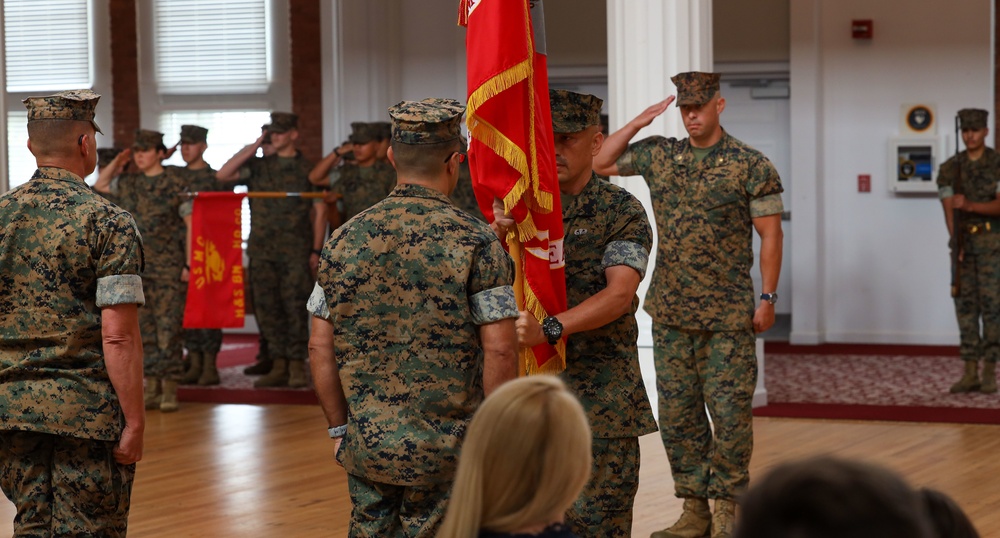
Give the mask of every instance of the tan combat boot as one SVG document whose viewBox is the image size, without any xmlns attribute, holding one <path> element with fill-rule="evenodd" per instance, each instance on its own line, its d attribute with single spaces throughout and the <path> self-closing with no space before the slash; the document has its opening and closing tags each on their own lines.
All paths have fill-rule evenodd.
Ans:
<svg viewBox="0 0 1000 538">
<path fill-rule="evenodd" d="M 950 393 L 962 393 L 976 391 L 980 389 L 980 382 L 978 374 L 978 361 L 965 361 L 965 371 L 962 378 L 950 388 Z"/>
<path fill-rule="evenodd" d="M 289 388 L 302 388 L 308 386 L 308 382 L 305 374 L 304 361 L 300 360 L 288 361 L 289 372 L 288 383 Z"/>
<path fill-rule="evenodd" d="M 146 378 L 146 382 L 144 388 L 144 403 L 145 409 L 150 410 L 158 409 L 160 404 L 161 396 L 161 380 L 158 378 Z"/>
<path fill-rule="evenodd" d="M 712 515 L 711 530 L 711 538 L 731 538 L 735 521 L 735 504 L 733 500 L 715 499 L 715 509 Z"/>
<path fill-rule="evenodd" d="M 672 526 L 666 529 L 652 533 L 650 538 L 701 538 L 708 537 L 712 519 L 712 515 L 709 508 L 708 500 L 704 498 L 685 498 L 683 505 L 683 511 L 677 522 Z"/>
<path fill-rule="evenodd" d="M 254 364 L 243 369 L 243 373 L 246 375 L 263 375 L 269 373 L 273 366 L 272 360 L 267 358 L 259 360 Z"/>
<path fill-rule="evenodd" d="M 197 382 L 201 374 L 203 366 L 203 354 L 200 352 L 189 352 L 188 355 L 189 367 L 180 380 L 180 384 L 193 384 Z"/>
<path fill-rule="evenodd" d="M 288 385 L 289 378 L 288 369 L 288 361 L 284 359 L 274 359 L 271 371 L 266 375 L 254 382 L 254 387 L 258 388 L 275 387 L 284 387 Z"/>
<path fill-rule="evenodd" d="M 991 394 L 997 392 L 995 369 L 996 362 L 984 361 L 984 364 L 982 372 L 982 381 L 979 389 L 981 393 Z"/>
<path fill-rule="evenodd" d="M 200 386 L 218 385 L 220 381 L 217 369 L 217 354 L 213 353 L 205 353 L 202 371 L 196 383 Z"/>
<path fill-rule="evenodd" d="M 177 392 L 178 382 L 173 380 L 164 379 L 162 382 L 162 388 L 163 392 L 159 407 L 160 411 L 166 413 L 175 412 L 179 410 L 179 407 L 177 399 Z"/>
</svg>

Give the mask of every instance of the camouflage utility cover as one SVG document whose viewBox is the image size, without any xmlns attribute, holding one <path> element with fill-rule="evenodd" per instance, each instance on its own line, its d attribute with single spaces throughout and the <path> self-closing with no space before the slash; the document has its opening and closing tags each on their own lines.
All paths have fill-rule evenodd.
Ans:
<svg viewBox="0 0 1000 538">
<path fill-rule="evenodd" d="M 465 107 L 454 99 L 430 98 L 420 101 L 404 101 L 388 109 L 392 122 L 392 141 L 412 145 L 435 144 L 458 139 L 461 135 L 460 126 Z"/>
<path fill-rule="evenodd" d="M 583 191 L 577 196 L 562 194 L 565 240 L 567 305 L 571 309 L 607 287 L 606 268 L 622 265 L 636 270 L 640 277 L 645 275 L 652 243 L 652 231 L 644 209 L 640 202 L 627 191 L 593 175 Z M 567 369 L 561 375 L 580 400 L 586 412 L 595 438 L 628 437 L 657 431 L 639 367 L 637 346 L 638 328 L 634 314 L 638 307 L 638 297 L 633 297 L 632 310 L 603 327 L 570 335 L 567 342 Z"/>
<path fill-rule="evenodd" d="M 582 131 L 588 127 L 601 125 L 600 113 L 603 105 L 602 100 L 592 95 L 573 92 L 565 90 L 549 90 L 553 129 L 554 133 L 576 133 Z"/>
<path fill-rule="evenodd" d="M 351 135 L 349 137 L 349 142 L 357 144 L 363 144 L 378 140 L 380 136 L 380 128 L 376 123 L 358 122 L 351 123 L 352 131 Z"/>
<path fill-rule="evenodd" d="M 28 111 L 28 121 L 45 120 L 58 120 L 89 121 L 97 132 L 102 132 L 94 120 L 96 106 L 101 96 L 89 89 L 64 91 L 53 95 L 40 97 L 28 97 L 22 101 Z"/>
<path fill-rule="evenodd" d="M 180 140 L 183 143 L 196 143 L 207 142 L 208 129 L 197 125 L 181 125 Z"/>
<path fill-rule="evenodd" d="M 271 112 L 270 116 L 271 120 L 270 124 L 267 126 L 269 131 L 277 133 L 284 133 L 297 128 L 298 122 L 298 116 L 295 114 L 284 112 Z"/>
<path fill-rule="evenodd" d="M 22 430 L 108 441 L 117 441 L 124 425 L 121 409 L 104 364 L 101 328 L 101 308 L 118 304 L 144 304 L 140 273 L 143 261 L 142 241 L 131 215 L 95 194 L 81 178 L 65 170 L 45 167 L 37 170 L 30 181 L 0 197 L 0 222 L 5 223 L 0 236 L 0 417 L 0 430 Z"/>
<path fill-rule="evenodd" d="M 157 149 L 161 146 L 163 146 L 163 138 L 164 134 L 156 131 L 141 129 L 135 131 L 134 140 L 132 147 L 142 150 Z"/>
<path fill-rule="evenodd" d="M 518 316 L 512 288 L 513 262 L 488 226 L 454 207 L 444 195 L 419 185 L 399 185 L 391 195 L 334 232 L 322 252 L 317 286 L 307 305 L 312 315 L 331 320 L 335 334 L 334 352 L 349 408 L 348 432 L 339 456 L 348 473 L 386 484 L 417 485 L 451 481 L 457 464 L 460 443 L 468 423 L 484 396 L 482 383 L 484 354 L 477 326 Z"/>
<path fill-rule="evenodd" d="M 312 248 L 313 233 L 310 211 L 313 204 L 322 203 L 321 199 L 312 200 L 298 197 L 250 199 L 251 231 L 247 249 L 248 256 L 259 259 L 278 260 L 289 258 L 307 259 Z M 240 169 L 240 184 L 247 185 L 250 192 L 309 192 L 318 190 L 309 182 L 308 176 L 313 164 L 298 152 L 295 157 L 283 157 L 276 155 L 260 158 L 251 158 Z"/>
<path fill-rule="evenodd" d="M 706 158 L 697 163 L 688 140 L 653 136 L 632 144 L 616 161 L 620 176 L 642 175 L 650 189 L 659 242 L 655 268 L 644 306 L 655 322 L 681 328 L 714 331 L 751 330 L 755 301 L 750 271 L 754 258 L 752 248 L 753 218 L 781 213 L 783 209 L 780 194 L 783 190 L 777 171 L 764 155 L 725 133 Z"/>
<path fill-rule="evenodd" d="M 103 168 L 109 165 L 114 159 L 114 158 L 122 151 L 116 148 L 98 148 L 98 160 L 97 164 L 99 168 Z"/>
<path fill-rule="evenodd" d="M 971 129 L 975 130 L 987 128 L 988 115 L 988 111 L 981 109 L 973 109 L 970 108 L 959 110 L 958 114 L 960 122 L 960 128 L 964 130 L 967 129 Z"/>
<path fill-rule="evenodd" d="M 720 74 L 716 73 L 694 72 L 686 72 L 673 76 L 671 80 L 677 88 L 677 106 L 696 105 L 701 105 L 711 100 L 720 91 Z"/>
</svg>

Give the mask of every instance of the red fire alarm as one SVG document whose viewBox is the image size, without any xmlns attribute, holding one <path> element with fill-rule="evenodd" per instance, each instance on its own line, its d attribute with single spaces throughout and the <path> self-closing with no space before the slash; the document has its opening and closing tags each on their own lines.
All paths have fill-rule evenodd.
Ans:
<svg viewBox="0 0 1000 538">
<path fill-rule="evenodd" d="M 869 19 L 867 20 L 853 20 L 851 28 L 852 32 L 852 37 L 855 39 L 873 39 L 873 21 Z"/>
</svg>

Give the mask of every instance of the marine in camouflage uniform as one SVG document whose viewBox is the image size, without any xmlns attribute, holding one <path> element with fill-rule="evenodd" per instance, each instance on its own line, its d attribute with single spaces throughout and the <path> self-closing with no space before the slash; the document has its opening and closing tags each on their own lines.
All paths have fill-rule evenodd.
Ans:
<svg viewBox="0 0 1000 538">
<path fill-rule="evenodd" d="M 255 382 L 255 387 L 272 387 L 281 386 L 304 387 L 308 385 L 303 362 L 308 354 L 308 314 L 303 310 L 314 283 L 310 269 L 310 257 L 314 255 L 316 263 L 326 227 L 322 199 L 288 198 L 250 199 L 251 229 L 247 251 L 249 259 L 252 297 L 256 319 L 267 345 L 272 364 L 270 372 Z M 297 115 L 273 111 L 268 131 L 276 148 L 276 154 L 260 158 L 252 156 L 259 144 L 249 146 L 232 158 L 217 174 L 218 179 L 229 179 L 223 169 L 238 165 L 238 174 L 233 178 L 248 186 L 249 191 L 307 192 L 315 190 L 307 178 L 312 165 L 295 147 L 294 142 L 297 137 Z M 317 227 L 316 219 L 322 220 L 323 227 Z"/>
<path fill-rule="evenodd" d="M 652 318 L 661 435 L 671 466 L 677 496 L 685 498 L 684 513 L 675 526 L 653 534 L 653 538 L 701 536 L 711 527 L 712 537 L 730 536 L 735 510 L 733 498 L 749 481 L 748 466 L 752 451 L 752 401 L 757 375 L 754 331 L 764 331 L 773 324 L 781 245 L 782 184 L 773 165 L 760 153 L 727 134 L 717 122 L 726 102 L 719 96 L 719 74 L 693 72 L 674 76 L 682 118 L 691 137 L 680 140 L 654 136 L 626 146 L 632 137 L 666 109 L 672 98 L 653 106 L 609 138 L 597 159 L 599 171 L 622 175 L 642 175 L 650 189 L 659 240 L 656 265 L 644 307 Z M 765 294 L 756 311 L 750 270 L 753 262 L 752 233 L 755 228 L 762 239 L 761 269 Z M 710 513 L 707 499 L 716 499 L 714 515 Z M 705 411 L 706 404 L 715 429 L 714 434 Z"/>
<path fill-rule="evenodd" d="M 379 160 L 375 153 L 381 132 L 377 123 L 354 122 L 350 139 L 354 146 L 354 152 L 359 164 L 348 164 L 331 172 L 331 192 L 340 196 L 343 209 L 342 223 L 347 221 L 386 197 L 396 187 L 395 171 L 388 162 Z M 358 146 L 371 146 L 364 149 Z"/>
<path fill-rule="evenodd" d="M 471 170 L 467 160 L 461 163 L 458 182 L 450 197 L 455 205 L 481 221 L 486 222 L 486 218 L 479 207 L 472 185 Z M 467 152 L 467 143 L 464 137 L 462 139 L 462 153 Z"/>
<path fill-rule="evenodd" d="M 142 275 L 146 307 L 140 310 L 140 324 L 144 348 L 144 370 L 149 386 L 147 408 L 170 412 L 177 409 L 175 390 L 177 381 L 183 373 L 183 319 L 187 287 L 186 220 L 190 219 L 192 203 L 183 196 L 188 190 L 187 180 L 180 168 L 160 165 L 165 152 L 162 133 L 141 129 L 136 132 L 132 153 L 153 151 L 155 162 L 145 170 L 121 174 L 110 182 L 111 199 L 133 215 L 144 240 L 146 265 Z M 95 189 L 103 191 L 104 180 L 113 175 L 118 167 L 114 163 L 103 171 Z"/>
<path fill-rule="evenodd" d="M 954 393 L 977 391 L 994 394 L 997 390 L 995 366 L 1000 354 L 1000 219 L 996 215 L 1000 208 L 1000 154 L 985 145 L 988 111 L 979 109 L 964 109 L 959 111 L 960 126 L 967 149 L 944 162 L 940 167 L 937 182 L 951 239 L 950 248 L 961 248 L 957 279 L 958 287 L 954 300 L 960 333 L 960 356 L 966 366 L 964 376 L 949 389 Z M 959 234 L 963 237 L 960 247 L 956 245 L 954 213 L 961 210 Z M 978 365 L 981 358 L 983 362 L 982 381 L 979 376 Z"/>
<path fill-rule="evenodd" d="M 516 375 L 514 321 L 517 314 L 512 285 L 513 263 L 489 227 L 456 208 L 446 197 L 457 179 L 458 133 L 463 107 L 454 100 L 429 99 L 418 102 L 403 102 L 389 109 L 393 120 L 393 143 L 400 183 L 389 196 L 335 231 L 323 250 L 318 282 L 308 304 L 314 316 L 310 357 L 317 393 L 339 447 L 337 457 L 348 473 L 353 507 L 349 537 L 393 536 L 434 537 L 443 515 L 458 459 L 460 442 L 473 413 L 491 389 Z M 418 155 L 428 162 L 440 162 L 440 171 L 432 177 L 408 176 Z"/>
<path fill-rule="evenodd" d="M 0 198 L 0 318 L 0 488 L 17 509 L 14 525 L 15 536 L 84 536 L 125 537 L 136 460 L 141 456 L 143 422 L 139 335 L 134 305 L 142 305 L 142 241 L 130 214 L 93 193 L 81 177 L 92 172 L 96 161 L 95 125 L 78 140 L 73 131 L 92 119 L 99 95 L 87 90 L 26 99 L 30 137 L 37 143 L 33 129 L 38 123 L 59 121 L 81 152 L 69 157 L 60 154 L 61 167 L 41 166 L 28 182 Z M 109 332 L 135 338 L 131 357 L 115 345 L 109 350 L 102 334 L 102 316 Z M 127 318 L 127 328 L 116 325 Z M 132 433 L 122 436 L 127 425 Z"/>
<path fill-rule="evenodd" d="M 184 346 L 188 352 L 188 368 L 180 382 L 186 384 L 197 383 L 201 385 L 217 385 L 220 381 L 216 367 L 216 359 L 222 343 L 222 329 L 184 329 Z M 207 147 L 207 139 L 208 129 L 194 125 L 182 125 L 180 134 L 181 154 L 188 166 L 180 170 L 185 174 L 189 192 L 206 192 L 229 190 L 220 184 L 215 177 L 216 171 L 202 158 Z"/>
<path fill-rule="evenodd" d="M 563 215 L 566 286 L 568 311 L 547 318 L 541 327 L 530 313 L 522 311 L 518 323 L 519 344 L 528 347 L 567 336 L 567 369 L 560 375 L 581 402 L 591 425 L 593 468 L 591 479 L 568 513 L 567 520 L 579 537 L 631 537 L 632 508 L 639 481 L 639 436 L 657 431 L 640 370 L 637 345 L 638 331 L 635 315 L 639 302 L 636 291 L 646 271 L 652 243 L 652 231 L 643 205 L 629 192 L 602 179 L 593 172 L 593 158 L 604 138 L 600 131 L 600 112 L 603 102 L 598 97 L 561 90 L 549 90 Z"/>
</svg>

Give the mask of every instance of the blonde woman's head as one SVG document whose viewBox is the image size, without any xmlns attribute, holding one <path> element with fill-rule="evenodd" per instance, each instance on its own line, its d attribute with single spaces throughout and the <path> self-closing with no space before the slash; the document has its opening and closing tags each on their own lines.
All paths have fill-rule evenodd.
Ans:
<svg viewBox="0 0 1000 538">
<path fill-rule="evenodd" d="M 512 532 L 529 526 L 547 523 L 560 518 L 578 496 L 589 477 L 591 466 L 591 434 L 582 406 L 557 377 L 540 375 L 513 380 L 503 385 L 485 401 L 475 415 L 466 434 L 448 511 L 439 537 L 462 538 L 477 536 L 480 529 L 502 532 Z"/>
</svg>

